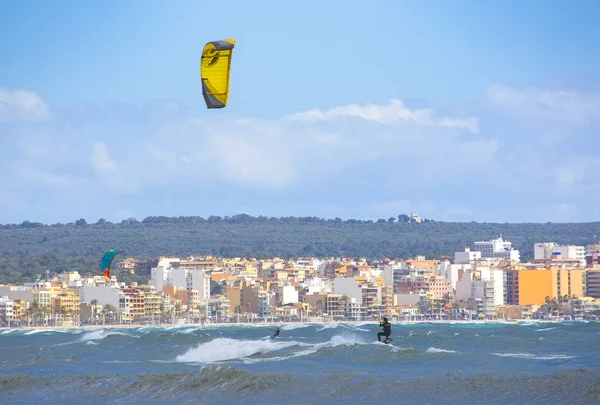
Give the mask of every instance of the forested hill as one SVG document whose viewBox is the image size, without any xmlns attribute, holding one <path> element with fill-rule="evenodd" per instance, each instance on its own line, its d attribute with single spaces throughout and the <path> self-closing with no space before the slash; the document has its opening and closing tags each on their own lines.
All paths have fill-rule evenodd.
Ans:
<svg viewBox="0 0 600 405">
<path fill-rule="evenodd" d="M 552 241 L 563 244 L 587 245 L 600 235 L 600 222 L 586 223 L 458 223 L 427 220 L 421 223 L 410 222 L 406 215 L 379 221 L 324 219 L 312 217 L 286 217 L 282 218 L 254 217 L 242 214 L 231 217 L 148 217 L 140 222 L 132 218 L 116 224 L 101 220 L 94 224 L 88 224 L 82 219 L 73 223 L 49 225 L 28 222 L 0 226 L 0 253 L 12 255 L 40 255 L 51 253 L 66 255 L 96 256 L 111 248 L 124 249 L 128 255 L 150 257 L 160 255 L 210 254 L 221 256 L 265 257 L 323 256 L 365 256 L 370 258 L 450 255 L 475 241 L 492 239 L 501 235 L 526 256 L 530 255 L 535 242 Z"/>
<path fill-rule="evenodd" d="M 530 258 L 534 242 L 554 241 L 558 243 L 584 245 L 594 242 L 596 235 L 600 236 L 600 222 L 588 223 L 456 223 L 427 220 L 421 223 L 411 222 L 405 214 L 386 220 L 373 221 L 329 219 L 310 217 L 254 217 L 242 214 L 231 217 L 149 217 L 140 222 L 134 219 L 113 223 L 102 220 L 90 225 L 83 218 L 73 223 L 49 225 L 28 222 L 0 226 L 0 254 L 5 260 L 11 258 L 14 266 L 14 260 L 44 263 L 53 270 L 59 257 L 63 265 L 68 265 L 69 257 L 93 264 L 108 248 L 124 249 L 127 255 L 138 257 L 152 257 L 160 255 L 174 255 L 205 254 L 234 257 L 253 257 L 342 256 L 376 258 L 398 258 L 419 255 L 433 256 L 450 255 L 466 246 L 473 246 L 473 242 L 502 236 L 522 252 L 522 258 Z M 0 280 L 7 269 L 0 262 Z M 19 269 L 28 273 L 32 269 Z"/>
</svg>

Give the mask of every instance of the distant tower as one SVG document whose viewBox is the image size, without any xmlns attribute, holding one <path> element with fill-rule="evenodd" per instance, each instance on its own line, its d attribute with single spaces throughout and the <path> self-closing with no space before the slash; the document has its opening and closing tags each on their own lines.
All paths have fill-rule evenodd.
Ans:
<svg viewBox="0 0 600 405">
<path fill-rule="evenodd" d="M 413 221 L 419 223 L 422 221 L 417 212 L 411 212 L 411 221 Z"/>
</svg>

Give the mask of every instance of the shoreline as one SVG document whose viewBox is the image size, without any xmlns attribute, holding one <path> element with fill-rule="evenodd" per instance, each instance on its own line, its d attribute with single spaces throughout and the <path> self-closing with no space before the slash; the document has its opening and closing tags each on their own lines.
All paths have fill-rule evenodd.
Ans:
<svg viewBox="0 0 600 405">
<path fill-rule="evenodd" d="M 378 321 L 330 321 L 308 320 L 306 321 L 264 322 L 238 322 L 225 323 L 219 322 L 197 323 L 176 323 L 134 324 L 109 324 L 60 326 L 52 325 L 9 327 L 1 327 L 0 332 L 11 330 L 21 330 L 25 331 L 38 330 L 57 330 L 80 329 L 84 330 L 109 329 L 134 329 L 155 327 L 167 329 L 191 327 L 221 327 L 244 326 L 255 326 L 259 327 L 270 326 L 300 325 L 298 324 L 313 325 L 346 324 L 361 325 L 365 325 L 369 324 L 378 325 Z M 545 320 L 516 319 L 511 321 L 505 320 L 422 320 L 400 321 L 392 322 L 396 325 L 419 324 L 495 324 L 547 323 L 576 322 L 579 321 Z"/>
</svg>

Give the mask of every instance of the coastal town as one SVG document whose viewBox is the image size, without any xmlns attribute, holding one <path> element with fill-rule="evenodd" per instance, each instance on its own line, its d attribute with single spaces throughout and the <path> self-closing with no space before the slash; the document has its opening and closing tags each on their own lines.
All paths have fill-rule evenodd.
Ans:
<svg viewBox="0 0 600 405">
<path fill-rule="evenodd" d="M 559 245 L 551 242 L 534 243 L 532 261 L 521 262 L 520 252 L 501 236 L 496 239 L 475 242 L 454 254 L 454 258 L 426 259 L 420 256 L 403 260 L 382 259 L 370 262 L 363 258 L 299 258 L 295 260 L 205 257 L 159 257 L 149 262 L 141 262 L 129 256 L 115 261 L 111 277 L 105 277 L 100 273 L 84 275 L 75 269 L 20 285 L 0 285 L 0 327 L 18 327 L 153 324 L 372 321 L 388 316 L 395 321 L 488 320 L 522 320 L 526 319 L 569 320 L 597 319 L 600 314 L 600 242 L 586 246 Z M 119 283 L 119 273 L 135 274 L 145 273 L 149 278 L 147 285 Z"/>
</svg>

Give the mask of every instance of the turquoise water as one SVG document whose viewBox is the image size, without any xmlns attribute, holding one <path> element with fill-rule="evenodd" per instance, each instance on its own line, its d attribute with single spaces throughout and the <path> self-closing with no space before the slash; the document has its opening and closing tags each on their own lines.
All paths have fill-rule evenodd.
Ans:
<svg viewBox="0 0 600 405">
<path fill-rule="evenodd" d="M 393 324 L 391 344 L 376 343 L 376 333 L 381 330 L 375 323 L 315 325 L 305 324 L 284 325 L 278 338 L 270 339 L 273 327 L 261 326 L 183 326 L 168 328 L 153 327 L 116 329 L 0 330 L 0 404 L 301 404 L 525 404 L 599 404 L 600 398 L 600 323 L 568 323 L 527 323 L 519 325 L 494 323 L 416 324 Z"/>
</svg>

